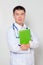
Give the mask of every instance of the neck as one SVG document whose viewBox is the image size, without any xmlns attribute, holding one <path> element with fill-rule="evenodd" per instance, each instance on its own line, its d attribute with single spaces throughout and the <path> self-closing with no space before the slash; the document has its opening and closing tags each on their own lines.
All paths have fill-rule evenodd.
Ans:
<svg viewBox="0 0 43 65">
<path fill-rule="evenodd" d="M 22 24 L 15 22 L 21 26 L 25 25 L 24 24 L 23 22 Z"/>
<path fill-rule="evenodd" d="M 25 24 L 18 24 L 22 26 Z"/>
</svg>

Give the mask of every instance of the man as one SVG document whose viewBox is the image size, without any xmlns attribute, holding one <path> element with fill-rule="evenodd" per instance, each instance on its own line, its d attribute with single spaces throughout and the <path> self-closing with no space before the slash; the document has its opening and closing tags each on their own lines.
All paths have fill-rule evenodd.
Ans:
<svg viewBox="0 0 43 65">
<path fill-rule="evenodd" d="M 19 31 L 21 30 L 28 29 L 26 28 L 31 29 L 24 24 L 26 11 L 24 7 L 22 6 L 16 6 L 13 10 L 13 16 L 15 20 L 13 24 L 11 26 L 8 32 L 8 44 L 10 52 L 10 65 L 34 65 L 34 49 L 38 47 L 39 45 L 37 38 L 35 37 L 32 31 L 31 32 L 31 36 L 32 40 L 28 43 L 30 44 L 22 44 L 20 45 Z"/>
</svg>

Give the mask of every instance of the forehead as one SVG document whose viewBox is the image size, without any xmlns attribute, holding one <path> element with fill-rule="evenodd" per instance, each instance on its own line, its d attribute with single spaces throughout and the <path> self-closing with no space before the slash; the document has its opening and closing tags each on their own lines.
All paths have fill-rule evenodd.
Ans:
<svg viewBox="0 0 43 65">
<path fill-rule="evenodd" d="M 15 13 L 25 13 L 24 10 L 15 10 Z"/>
</svg>

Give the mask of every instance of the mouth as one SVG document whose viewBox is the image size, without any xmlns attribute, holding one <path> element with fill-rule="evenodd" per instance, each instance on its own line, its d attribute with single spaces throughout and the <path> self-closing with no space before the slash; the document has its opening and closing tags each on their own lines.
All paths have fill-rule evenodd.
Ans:
<svg viewBox="0 0 43 65">
<path fill-rule="evenodd" d="M 22 19 L 18 19 L 18 21 L 22 21 Z"/>
</svg>

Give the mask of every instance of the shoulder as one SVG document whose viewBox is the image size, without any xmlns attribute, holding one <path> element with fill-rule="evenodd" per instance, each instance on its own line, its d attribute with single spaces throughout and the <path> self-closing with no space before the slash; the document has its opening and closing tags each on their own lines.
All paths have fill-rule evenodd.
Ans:
<svg viewBox="0 0 43 65">
<path fill-rule="evenodd" d="M 8 29 L 8 31 L 13 31 L 13 23 L 11 23 Z"/>
<path fill-rule="evenodd" d="M 10 25 L 7 32 L 8 34 L 12 34 L 14 32 L 13 27 L 13 23 L 11 24 Z"/>
<path fill-rule="evenodd" d="M 24 25 L 23 27 L 26 29 L 30 29 L 30 27 L 25 24 Z"/>
</svg>

